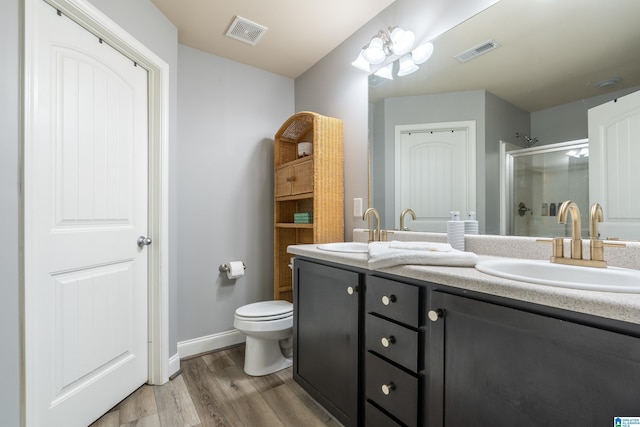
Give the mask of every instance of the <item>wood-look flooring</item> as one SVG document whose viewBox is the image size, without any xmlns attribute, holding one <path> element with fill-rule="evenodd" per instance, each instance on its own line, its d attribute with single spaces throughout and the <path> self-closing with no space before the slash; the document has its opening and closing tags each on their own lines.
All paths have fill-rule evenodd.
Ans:
<svg viewBox="0 0 640 427">
<path fill-rule="evenodd" d="M 95 422 L 90 427 L 207 427 L 211 426 L 252 427 L 289 426 L 293 427 L 332 426 L 342 426 L 310 397 L 292 378 L 292 367 L 264 377 L 250 377 L 243 372 L 244 354 L 244 345 L 235 347 L 186 359 L 181 361 L 182 374 L 162 386 L 144 385 Z"/>
</svg>

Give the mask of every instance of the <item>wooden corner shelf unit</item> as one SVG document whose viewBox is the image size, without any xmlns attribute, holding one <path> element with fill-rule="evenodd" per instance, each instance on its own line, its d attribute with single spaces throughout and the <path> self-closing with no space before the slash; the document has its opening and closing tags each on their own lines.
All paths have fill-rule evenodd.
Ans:
<svg viewBox="0 0 640 427">
<path fill-rule="evenodd" d="M 324 116 L 311 112 L 300 112 L 287 119 L 276 134 L 274 141 L 274 299 L 293 301 L 292 272 L 289 266 L 291 255 L 287 253 L 287 247 L 291 245 L 335 242 L 344 240 L 344 191 L 343 168 L 343 125 L 341 120 Z M 299 158 L 298 153 L 298 143 L 311 142 L 313 146 L 313 154 Z M 301 214 L 312 214 L 311 223 L 299 223 L 293 220 L 296 213 Z"/>
</svg>

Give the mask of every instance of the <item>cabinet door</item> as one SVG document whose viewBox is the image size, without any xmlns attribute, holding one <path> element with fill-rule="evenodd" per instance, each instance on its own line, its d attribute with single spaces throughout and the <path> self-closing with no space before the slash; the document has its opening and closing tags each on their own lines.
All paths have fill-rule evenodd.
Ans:
<svg viewBox="0 0 640 427">
<path fill-rule="evenodd" d="M 296 259 L 294 270 L 294 379 L 342 423 L 346 426 L 356 426 L 358 421 L 359 403 L 359 346 L 360 310 L 359 298 L 360 275 L 354 272 Z"/>
<path fill-rule="evenodd" d="M 430 426 L 563 426 L 610 426 L 615 416 L 640 416 L 640 339 L 571 322 L 466 298 L 433 291 L 431 309 L 442 309 L 442 317 L 431 323 L 430 360 L 431 381 L 428 406 Z"/>
<path fill-rule="evenodd" d="M 291 194 L 291 183 L 290 179 L 292 171 L 292 167 L 287 167 L 283 168 L 275 169 L 274 178 L 274 197 L 278 197 L 287 196 Z"/>
<path fill-rule="evenodd" d="M 296 194 L 308 193 L 313 192 L 313 163 L 311 160 L 297 165 L 294 165 L 291 180 L 291 194 L 295 195 Z"/>
</svg>

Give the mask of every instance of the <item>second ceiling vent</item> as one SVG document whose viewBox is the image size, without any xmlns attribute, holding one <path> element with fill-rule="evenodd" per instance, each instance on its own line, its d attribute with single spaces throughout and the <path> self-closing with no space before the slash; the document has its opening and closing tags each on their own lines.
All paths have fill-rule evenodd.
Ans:
<svg viewBox="0 0 640 427">
<path fill-rule="evenodd" d="M 241 17 L 237 15 L 225 35 L 227 36 L 251 45 L 256 45 L 263 36 L 267 29 L 268 28 Z"/>
<path fill-rule="evenodd" d="M 489 40 L 484 42 L 455 56 L 458 61 L 463 63 L 471 60 L 479 56 L 497 48 L 500 46 L 495 40 Z"/>
</svg>

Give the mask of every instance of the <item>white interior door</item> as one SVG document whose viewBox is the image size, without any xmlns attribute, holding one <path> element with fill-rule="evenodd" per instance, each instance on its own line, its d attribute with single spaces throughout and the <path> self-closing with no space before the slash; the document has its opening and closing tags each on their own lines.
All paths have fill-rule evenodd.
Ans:
<svg viewBox="0 0 640 427">
<path fill-rule="evenodd" d="M 397 126 L 396 147 L 396 228 L 399 228 L 399 213 L 406 208 L 412 208 L 416 214 L 416 220 L 407 217 L 405 223 L 413 231 L 446 232 L 446 223 L 450 218 L 450 211 L 454 210 L 459 211 L 462 218 L 470 211 L 475 211 L 475 122 L 457 122 L 402 126 Z"/>
<path fill-rule="evenodd" d="M 637 164 L 640 156 L 640 91 L 638 91 L 588 110 L 589 144 L 589 203 L 601 203 L 605 220 L 598 225 L 601 238 L 619 238 L 636 240 L 640 239 L 640 197 L 638 197 L 638 186 L 640 186 L 640 169 Z"/>
<path fill-rule="evenodd" d="M 146 381 L 148 376 L 147 321 L 147 249 L 137 245 L 137 237 L 147 234 L 148 166 L 147 72 L 42 1 L 37 6 L 38 33 L 36 44 L 38 71 L 34 87 L 36 91 L 35 145 L 26 149 L 25 168 L 26 188 L 35 193 L 25 196 L 25 281 L 28 291 L 25 296 L 27 426 L 86 426 Z"/>
</svg>

